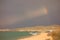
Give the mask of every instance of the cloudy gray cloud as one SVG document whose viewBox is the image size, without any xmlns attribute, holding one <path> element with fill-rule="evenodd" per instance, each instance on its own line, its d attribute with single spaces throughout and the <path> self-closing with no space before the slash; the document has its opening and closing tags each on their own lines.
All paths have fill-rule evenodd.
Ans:
<svg viewBox="0 0 60 40">
<path fill-rule="evenodd" d="M 47 9 L 45 8 L 41 8 L 43 9 L 40 8 L 35 10 L 30 11 L 32 10 L 28 11 L 27 9 L 27 11 L 24 15 L 20 16 L 14 15 L 9 14 L 11 15 L 7 14 L 8 15 L 10 16 L 6 16 L 1 19 L 1 25 L 10 25 L 17 22 L 17 21 L 21 21 L 33 18 L 44 15 L 46 15 L 47 11 Z"/>
<path fill-rule="evenodd" d="M 48 21 L 52 24 L 53 23 L 56 23 L 57 21 L 57 24 L 60 19 L 59 20 L 60 15 L 59 17 L 60 13 L 60 10 L 59 12 L 60 8 L 60 4 L 59 6 L 60 2 L 59 0 L 0 0 L 1 2 L 0 6 L 1 5 L 0 9 L 1 7 L 1 11 L 0 15 L 1 13 L 0 17 L 1 21 L 0 19 L 0 25 L 10 25 L 15 23 L 19 21 L 21 21 L 22 23 L 22 21 L 34 18 L 39 17 L 45 15 L 48 15 L 48 17 L 50 21 Z M 48 13 L 48 14 L 44 14 L 44 13 Z M 47 11 L 48 9 L 48 12 Z M 43 15 L 42 14 L 43 12 Z M 41 18 L 42 18 L 43 17 L 41 17 Z M 37 21 L 38 21 L 38 20 L 37 19 Z M 56 21 L 56 22 L 55 22 L 55 21 Z"/>
</svg>

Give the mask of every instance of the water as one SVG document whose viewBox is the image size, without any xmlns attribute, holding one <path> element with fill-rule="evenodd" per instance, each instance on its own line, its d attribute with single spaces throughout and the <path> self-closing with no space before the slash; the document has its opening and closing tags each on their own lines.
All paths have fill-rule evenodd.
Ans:
<svg viewBox="0 0 60 40">
<path fill-rule="evenodd" d="M 19 38 L 30 36 L 32 35 L 28 33 L 30 32 L 0 32 L 0 40 L 15 40 Z"/>
</svg>

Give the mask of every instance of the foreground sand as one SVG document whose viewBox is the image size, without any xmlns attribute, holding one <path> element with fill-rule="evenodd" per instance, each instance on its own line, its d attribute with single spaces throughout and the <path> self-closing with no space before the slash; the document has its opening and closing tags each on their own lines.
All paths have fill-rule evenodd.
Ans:
<svg viewBox="0 0 60 40">
<path fill-rule="evenodd" d="M 16 39 L 19 40 L 53 40 L 51 36 L 47 36 L 48 33 L 40 33 L 40 34 L 32 36 L 27 38 L 21 39 Z"/>
</svg>

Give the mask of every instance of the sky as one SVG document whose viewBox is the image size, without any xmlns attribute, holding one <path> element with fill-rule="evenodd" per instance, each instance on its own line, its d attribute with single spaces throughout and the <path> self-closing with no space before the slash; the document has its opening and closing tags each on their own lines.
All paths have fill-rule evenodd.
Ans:
<svg viewBox="0 0 60 40">
<path fill-rule="evenodd" d="M 1 4 L 0 9 L 0 28 L 13 28 L 20 27 L 24 26 L 22 27 L 26 26 L 30 26 L 43 25 L 47 25 L 56 24 L 60 24 L 60 7 L 59 3 L 60 5 L 60 0 L 0 0 L 0 6 Z"/>
</svg>

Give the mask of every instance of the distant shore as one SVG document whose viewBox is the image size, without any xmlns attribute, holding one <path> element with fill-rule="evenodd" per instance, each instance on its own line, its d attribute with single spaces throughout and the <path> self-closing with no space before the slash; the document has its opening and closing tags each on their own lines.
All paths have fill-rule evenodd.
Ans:
<svg viewBox="0 0 60 40">
<path fill-rule="evenodd" d="M 19 28 L 11 29 L 0 29 L 0 33 L 2 31 L 36 31 L 47 30 L 51 30 L 49 29 L 54 30 L 60 28 L 60 25 L 52 25 L 50 26 L 40 26 L 28 27 Z"/>
</svg>

